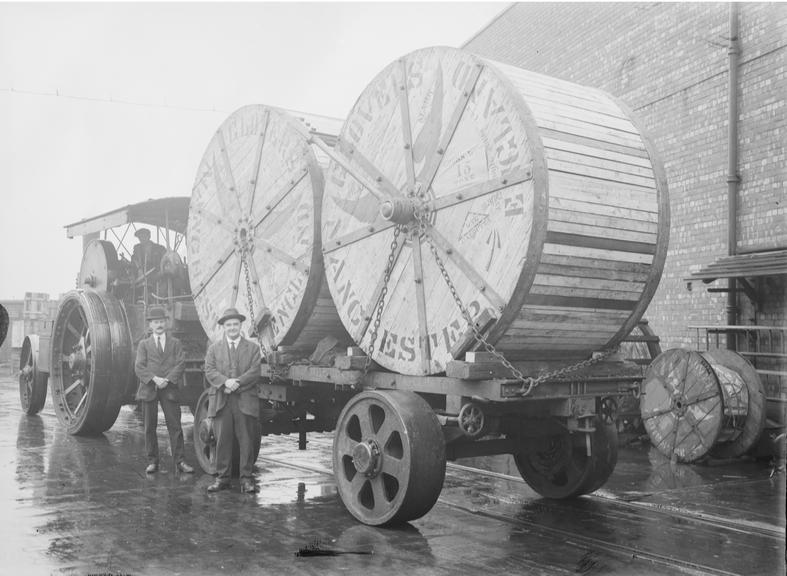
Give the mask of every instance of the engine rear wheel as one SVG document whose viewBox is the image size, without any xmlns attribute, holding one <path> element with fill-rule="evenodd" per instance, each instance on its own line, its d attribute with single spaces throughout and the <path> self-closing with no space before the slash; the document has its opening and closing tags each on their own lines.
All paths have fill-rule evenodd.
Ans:
<svg viewBox="0 0 787 576">
<path fill-rule="evenodd" d="M 68 293 L 61 302 L 55 322 L 51 347 L 50 382 L 53 403 L 57 417 L 70 434 L 99 434 L 107 429 L 106 411 L 109 388 L 112 382 L 112 359 L 111 330 L 103 303 L 97 293 L 90 290 L 77 290 Z"/>
</svg>

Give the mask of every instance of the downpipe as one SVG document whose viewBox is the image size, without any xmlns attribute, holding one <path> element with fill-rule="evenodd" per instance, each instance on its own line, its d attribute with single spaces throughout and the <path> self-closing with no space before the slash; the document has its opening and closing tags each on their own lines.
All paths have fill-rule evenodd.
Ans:
<svg viewBox="0 0 787 576">
<path fill-rule="evenodd" d="M 729 72 L 728 95 L 728 170 L 727 174 L 728 196 L 728 256 L 734 256 L 737 252 L 737 210 L 739 178 L 737 171 L 738 161 L 738 71 L 740 48 L 739 41 L 738 6 L 735 2 L 730 4 L 729 17 L 729 39 L 728 50 Z M 727 303 L 727 326 L 733 326 L 738 324 L 738 317 L 737 280 L 731 276 L 728 280 Z M 737 350 L 735 332 L 727 332 L 727 350 Z"/>
</svg>

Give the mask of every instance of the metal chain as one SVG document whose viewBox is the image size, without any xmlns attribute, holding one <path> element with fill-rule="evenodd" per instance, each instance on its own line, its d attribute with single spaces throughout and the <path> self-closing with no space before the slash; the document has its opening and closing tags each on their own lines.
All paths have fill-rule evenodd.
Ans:
<svg viewBox="0 0 787 576">
<path fill-rule="evenodd" d="M 283 374 L 279 374 L 271 353 L 264 344 L 260 334 L 257 329 L 256 318 L 252 293 L 252 286 L 248 261 L 248 251 L 243 247 L 240 251 L 240 256 L 244 272 L 245 281 L 249 315 L 252 323 L 252 329 L 250 333 L 250 338 L 257 338 L 260 351 L 269 367 L 271 381 L 277 380 L 283 378 Z"/>
<path fill-rule="evenodd" d="M 416 208 L 414 213 L 418 226 L 418 237 L 424 237 L 442 275 L 457 306 L 473 333 L 474 340 L 486 350 L 498 359 L 512 374 L 516 380 L 522 383 L 522 390 L 515 395 L 520 396 L 528 396 L 532 390 L 545 381 L 554 378 L 591 366 L 610 356 L 617 351 L 617 347 L 602 352 L 578 363 L 558 369 L 542 373 L 535 377 L 527 377 L 498 351 L 486 338 L 481 332 L 460 297 L 442 259 L 439 255 L 428 230 L 429 225 L 427 212 Z"/>
<path fill-rule="evenodd" d="M 374 316 L 373 327 L 367 353 L 366 361 L 364 365 L 363 374 L 363 378 L 367 374 L 372 361 L 372 356 L 380 325 L 384 306 L 385 297 L 388 291 L 388 285 L 394 266 L 399 237 L 403 229 L 403 225 L 396 225 L 394 229 L 394 233 L 386 266 L 384 273 L 383 286 L 376 307 L 372 312 Z"/>
</svg>

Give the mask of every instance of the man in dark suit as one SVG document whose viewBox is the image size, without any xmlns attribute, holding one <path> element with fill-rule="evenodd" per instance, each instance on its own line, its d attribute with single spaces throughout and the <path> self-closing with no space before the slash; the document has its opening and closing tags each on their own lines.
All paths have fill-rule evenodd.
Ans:
<svg viewBox="0 0 787 576">
<path fill-rule="evenodd" d="M 240 450 L 240 467 L 241 491 L 247 493 L 257 492 L 251 472 L 255 457 L 253 446 L 255 437 L 258 433 L 259 403 L 257 386 L 260 375 L 261 356 L 258 346 L 241 336 L 240 329 L 245 317 L 234 308 L 228 308 L 217 322 L 224 328 L 224 336 L 207 349 L 205 364 L 205 375 L 210 385 L 209 394 L 208 417 L 213 417 L 213 427 L 216 438 L 216 463 L 217 479 L 208 488 L 209 493 L 230 488 L 233 441 L 237 438 Z"/>
<path fill-rule="evenodd" d="M 166 334 L 167 318 L 165 310 L 160 307 L 150 307 L 147 317 L 152 334 L 147 338 L 141 340 L 138 346 L 135 365 L 135 372 L 140 381 L 135 399 L 142 401 L 144 418 L 145 444 L 148 461 L 146 472 L 150 474 L 157 472 L 159 468 L 159 450 L 156 430 L 158 418 L 158 404 L 161 404 L 170 438 L 170 445 L 176 469 L 185 473 L 193 473 L 194 469 L 184 461 L 184 441 L 181 423 L 181 412 L 176 391 L 182 382 L 185 363 L 185 357 L 181 343 L 176 337 Z"/>
<path fill-rule="evenodd" d="M 135 232 L 135 236 L 139 239 L 139 243 L 134 246 L 131 258 L 132 263 L 137 267 L 137 276 L 139 283 L 143 279 L 149 290 L 153 290 L 159 277 L 159 268 L 162 258 L 166 253 L 166 249 L 161 245 L 151 241 L 151 234 L 149 230 L 145 228 L 140 228 Z"/>
<path fill-rule="evenodd" d="M 139 243 L 134 246 L 131 258 L 132 262 L 137 265 L 140 274 L 143 275 L 154 269 L 157 271 L 162 258 L 166 252 L 165 248 L 159 244 L 152 242 L 150 230 L 144 228 L 140 228 L 135 232 L 135 236 L 139 239 Z"/>
</svg>

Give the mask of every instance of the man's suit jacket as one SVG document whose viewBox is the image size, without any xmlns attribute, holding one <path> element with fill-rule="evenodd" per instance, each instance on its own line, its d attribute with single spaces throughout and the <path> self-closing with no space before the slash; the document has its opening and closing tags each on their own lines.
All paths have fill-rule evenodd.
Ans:
<svg viewBox="0 0 787 576">
<path fill-rule="evenodd" d="M 141 243 L 134 245 L 132 253 L 131 260 L 139 269 L 140 274 L 147 273 L 150 269 L 155 268 L 157 273 L 162 258 L 166 252 L 166 248 L 158 244 L 150 242 L 148 251 L 146 255 L 144 248 Z"/>
<path fill-rule="evenodd" d="M 239 395 L 239 407 L 244 414 L 255 417 L 259 417 L 259 401 L 257 385 L 260 376 L 261 358 L 259 348 L 256 344 L 241 337 L 238 346 L 238 379 L 240 387 L 230 394 Z M 208 391 L 209 397 L 208 416 L 213 417 L 225 406 L 228 393 L 223 385 L 230 376 L 230 359 L 227 338 L 223 337 L 208 348 L 205 361 L 205 375 L 210 385 Z"/>
<path fill-rule="evenodd" d="M 152 378 L 156 376 L 162 377 L 172 382 L 162 390 L 169 400 L 177 401 L 177 390 L 182 384 L 182 380 L 185 364 L 185 355 L 180 340 L 167 333 L 163 354 L 159 352 L 154 334 L 140 341 L 137 350 L 135 366 L 135 372 L 140 381 L 136 396 L 136 400 L 151 401 L 157 399 L 157 390 Z"/>
</svg>

